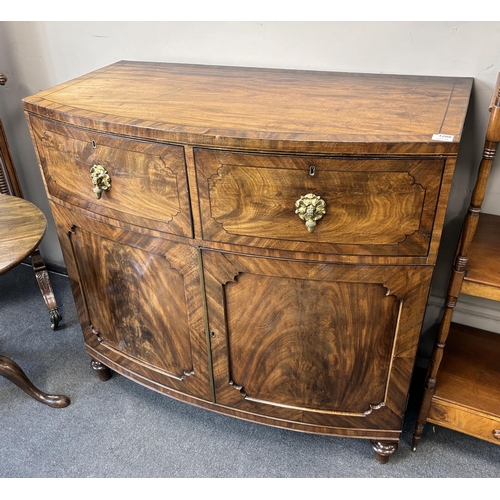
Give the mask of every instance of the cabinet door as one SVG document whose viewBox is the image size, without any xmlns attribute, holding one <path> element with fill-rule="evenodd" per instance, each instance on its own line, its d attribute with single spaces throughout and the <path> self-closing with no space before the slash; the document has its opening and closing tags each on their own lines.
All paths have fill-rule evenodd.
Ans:
<svg viewBox="0 0 500 500">
<path fill-rule="evenodd" d="M 203 251 L 203 258 L 213 359 L 216 402 L 249 412 L 297 422 L 329 426 L 347 426 L 357 428 L 400 429 L 422 321 L 432 269 L 424 266 L 356 266 L 280 260 Z"/>
<path fill-rule="evenodd" d="M 172 389 L 207 399 L 211 397 L 204 319 L 197 250 L 192 247 L 142 235 L 105 224 L 74 213 L 53 203 L 52 207 L 70 278 L 75 282 L 73 287 L 88 351 L 120 373 L 159 390 Z"/>
</svg>

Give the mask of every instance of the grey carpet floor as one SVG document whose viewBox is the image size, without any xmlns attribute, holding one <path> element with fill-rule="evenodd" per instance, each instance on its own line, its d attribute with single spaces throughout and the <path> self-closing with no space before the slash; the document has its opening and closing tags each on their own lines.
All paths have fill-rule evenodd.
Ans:
<svg viewBox="0 0 500 500">
<path fill-rule="evenodd" d="M 0 353 L 16 361 L 36 385 L 45 392 L 63 394 L 71 398 L 71 405 L 63 409 L 53 409 L 34 400 L 6 379 L 0 377 L 0 477 L 7 478 L 424 478 L 498 478 L 500 474 L 500 447 L 447 429 L 428 425 L 417 452 L 411 452 L 411 438 L 415 417 L 415 398 L 412 394 L 398 451 L 385 466 L 378 464 L 367 441 L 311 435 L 244 422 L 178 402 L 116 374 L 107 382 L 101 382 L 90 368 L 67 277 L 51 273 L 52 283 L 63 319 L 58 330 L 52 332 L 44 303 L 30 267 L 22 264 L 0 277 Z"/>
</svg>

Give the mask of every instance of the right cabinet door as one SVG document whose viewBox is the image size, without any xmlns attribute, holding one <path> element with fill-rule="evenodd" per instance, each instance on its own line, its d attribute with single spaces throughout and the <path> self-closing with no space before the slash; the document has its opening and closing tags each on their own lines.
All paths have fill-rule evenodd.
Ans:
<svg viewBox="0 0 500 500">
<path fill-rule="evenodd" d="M 244 411 L 313 425 L 390 429 L 400 428 L 432 272 L 429 266 L 358 266 L 282 260 L 203 251 L 203 260 L 212 349 L 216 402 Z"/>
</svg>

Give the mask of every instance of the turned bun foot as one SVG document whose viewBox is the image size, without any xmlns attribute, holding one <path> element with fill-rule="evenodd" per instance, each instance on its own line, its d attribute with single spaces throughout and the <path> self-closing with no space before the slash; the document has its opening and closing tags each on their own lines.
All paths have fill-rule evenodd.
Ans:
<svg viewBox="0 0 500 500">
<path fill-rule="evenodd" d="M 370 441 L 370 442 L 373 449 L 375 453 L 375 458 L 378 463 L 384 464 L 388 462 L 390 457 L 397 451 L 398 447 L 398 442 L 386 441 L 374 441 Z"/>
<path fill-rule="evenodd" d="M 108 381 L 112 376 L 112 371 L 106 366 L 100 362 L 94 359 L 91 359 L 90 366 L 91 364 L 92 369 L 96 371 L 101 381 Z"/>
<path fill-rule="evenodd" d="M 62 408 L 67 407 L 70 403 L 69 398 L 63 395 L 56 395 L 48 394 L 36 388 L 16 362 L 6 357 L 0 355 L 0 375 L 6 378 L 19 387 L 30 396 L 40 402 L 54 408 Z"/>
</svg>

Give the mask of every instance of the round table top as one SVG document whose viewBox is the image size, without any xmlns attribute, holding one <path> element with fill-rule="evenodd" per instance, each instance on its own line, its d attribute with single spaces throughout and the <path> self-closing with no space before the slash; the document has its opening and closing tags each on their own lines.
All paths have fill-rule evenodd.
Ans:
<svg viewBox="0 0 500 500">
<path fill-rule="evenodd" d="M 14 267 L 28 257 L 38 246 L 45 233 L 46 227 L 46 220 L 44 214 L 36 206 L 24 199 L 8 195 L 0 194 L 0 274 Z"/>
</svg>

